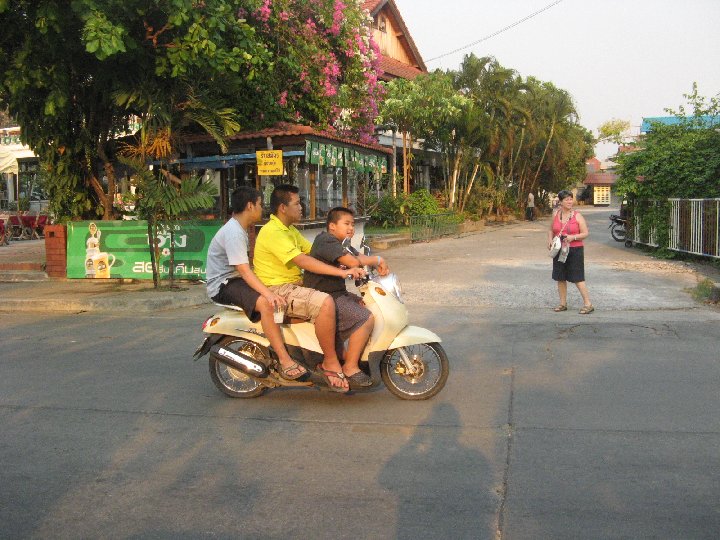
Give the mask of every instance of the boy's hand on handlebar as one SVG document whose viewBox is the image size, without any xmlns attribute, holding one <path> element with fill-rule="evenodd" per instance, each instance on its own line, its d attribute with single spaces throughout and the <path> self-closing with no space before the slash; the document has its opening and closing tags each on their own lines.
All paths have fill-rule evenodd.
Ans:
<svg viewBox="0 0 720 540">
<path fill-rule="evenodd" d="M 379 275 L 381 276 L 385 276 L 389 274 L 390 272 L 389 268 L 386 262 L 383 258 L 380 258 L 380 262 L 379 263 L 376 267 Z"/>
<path fill-rule="evenodd" d="M 349 268 L 345 270 L 344 269 L 345 275 L 348 279 L 353 279 L 357 280 L 363 277 L 367 274 L 364 269 L 360 267 L 356 267 L 354 268 Z"/>
</svg>

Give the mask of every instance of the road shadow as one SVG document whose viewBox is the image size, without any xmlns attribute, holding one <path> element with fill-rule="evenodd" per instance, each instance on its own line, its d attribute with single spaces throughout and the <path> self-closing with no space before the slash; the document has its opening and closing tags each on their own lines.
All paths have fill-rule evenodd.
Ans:
<svg viewBox="0 0 720 540">
<path fill-rule="evenodd" d="M 484 455 L 478 450 L 465 445 L 461 440 L 463 427 L 460 417 L 454 406 L 448 403 L 440 403 L 433 408 L 429 417 L 415 429 L 411 438 L 395 455 L 391 457 L 380 471 L 378 481 L 381 486 L 397 498 L 397 526 L 394 536 L 387 536 L 402 539 L 439 538 L 494 538 L 497 499 L 492 490 L 493 479 L 489 465 Z"/>
</svg>

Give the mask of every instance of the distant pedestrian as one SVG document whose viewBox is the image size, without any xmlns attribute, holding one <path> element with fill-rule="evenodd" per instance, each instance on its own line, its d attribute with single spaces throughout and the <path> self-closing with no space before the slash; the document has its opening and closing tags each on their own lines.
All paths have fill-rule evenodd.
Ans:
<svg viewBox="0 0 720 540">
<path fill-rule="evenodd" d="M 558 210 L 560 205 L 558 196 L 557 195 L 553 198 L 552 203 L 552 213 L 553 217 Z"/>
<path fill-rule="evenodd" d="M 560 234 L 563 248 L 553 259 L 552 279 L 557 282 L 560 304 L 554 308 L 555 312 L 567 311 L 567 281 L 575 283 L 582 297 L 584 304 L 579 313 L 585 315 L 594 311 L 585 282 L 584 265 L 584 247 L 583 240 L 589 236 L 587 225 L 583 216 L 573 209 L 574 201 L 572 192 L 563 189 L 558 195 L 560 206 L 553 218 L 547 236 L 549 250 L 551 246 L 553 237 Z"/>
<path fill-rule="evenodd" d="M 534 221 L 534 214 L 535 206 L 534 195 L 531 191 L 527 196 L 526 211 L 526 220 L 530 221 Z"/>
</svg>

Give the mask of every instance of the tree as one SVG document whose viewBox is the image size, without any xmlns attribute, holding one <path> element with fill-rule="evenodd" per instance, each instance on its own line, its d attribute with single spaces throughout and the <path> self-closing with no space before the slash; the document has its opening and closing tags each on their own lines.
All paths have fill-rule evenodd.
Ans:
<svg viewBox="0 0 720 540">
<path fill-rule="evenodd" d="M 211 206 L 217 191 L 213 183 L 204 181 L 196 175 L 180 180 L 165 172 L 148 169 L 144 160 L 135 158 L 122 160 L 135 172 L 132 178 L 132 184 L 136 188 L 135 193 L 125 195 L 124 204 L 132 205 L 134 214 L 147 222 L 148 240 L 154 287 L 158 289 L 161 277 L 160 268 L 160 252 L 158 240 L 161 234 L 169 235 L 170 254 L 169 265 L 170 286 L 174 286 L 174 263 L 175 241 L 174 234 L 176 222 L 191 215 L 193 211 Z"/>
<path fill-rule="evenodd" d="M 669 198 L 716 198 L 720 193 L 720 94 L 708 100 L 698 94 L 697 87 L 694 83 L 691 93 L 683 96 L 688 100 L 689 112 L 683 105 L 676 111 L 666 109 L 678 119 L 677 124 L 667 125 L 660 122 L 653 123 L 649 132 L 638 140 L 638 151 L 622 154 L 617 158 L 619 163 L 619 179 L 616 185 L 619 193 L 633 201 L 632 217 L 644 237 L 652 230 L 658 246 L 667 246 L 669 241 Z"/>
<path fill-rule="evenodd" d="M 622 194 L 649 200 L 663 200 L 671 197 L 686 198 L 696 198 L 717 197 L 719 193 L 720 176 L 720 94 L 709 99 L 699 95 L 695 83 L 691 92 L 683 96 L 688 100 L 689 110 L 683 105 L 677 111 L 667 110 L 679 120 L 675 125 L 653 123 L 651 130 L 638 141 L 639 151 L 619 155 L 619 179 L 617 185 L 618 191 Z"/>
<path fill-rule="evenodd" d="M 253 8 L 241 8 L 240 13 L 256 31 L 258 37 L 273 55 L 273 68 L 262 72 L 256 80 L 256 92 L 251 103 L 253 110 L 243 109 L 243 116 L 253 119 L 254 124 L 262 126 L 279 121 L 308 123 L 337 130 L 342 134 L 356 137 L 360 142 L 369 143 L 375 140 L 374 129 L 382 90 L 378 78 L 380 56 L 378 47 L 373 39 L 368 14 L 361 6 L 362 2 L 334 0 L 262 0 Z"/>
<path fill-rule="evenodd" d="M 402 139 L 403 173 L 403 191 L 408 195 L 411 173 L 411 156 L 412 138 L 409 134 L 420 125 L 417 106 L 417 95 L 418 89 L 414 81 L 399 78 L 389 82 L 385 88 L 386 96 L 381 105 L 378 121 L 383 124 L 390 124 L 401 133 Z M 393 178 L 392 194 L 396 195 L 395 178 Z"/>
<path fill-rule="evenodd" d="M 376 110 L 378 53 L 372 42 L 367 17 L 357 2 L 346 5 L 338 0 L 232 0 L 76 0 L 69 3 L 56 0 L 0 2 L 4 32 L 0 37 L 0 65 L 5 66 L 0 94 L 0 105 L 6 104 L 22 128 L 23 139 L 37 152 L 50 175 L 49 190 L 56 212 L 67 217 L 98 213 L 108 220 L 114 216 L 112 199 L 116 192 L 114 167 L 117 136 L 128 132 L 135 119 L 165 127 L 145 132 L 170 153 L 178 153 L 181 133 L 208 131 L 220 141 L 239 127 L 263 127 L 281 120 L 303 121 L 370 140 Z M 212 125 L 235 126 L 221 133 L 213 131 Z M 224 118 L 221 122 L 209 115 L 213 110 Z M 170 121 L 180 115 L 185 121 Z"/>
<path fill-rule="evenodd" d="M 95 210 L 106 219 L 114 217 L 112 199 L 116 190 L 113 164 L 116 137 L 128 131 L 135 116 L 148 118 L 147 101 L 122 102 L 117 96 L 140 90 L 147 95 L 181 104 L 188 100 L 177 99 L 178 89 L 197 88 L 195 95 L 224 97 L 227 92 L 237 91 L 269 59 L 264 46 L 256 41 L 252 27 L 237 18 L 230 4 L 219 0 L 196 2 L 181 0 L 160 0 L 150 3 L 139 0 L 77 0 L 71 3 L 49 0 L 36 1 L 17 1 L 6 7 L 3 15 L 5 31 L 1 39 L 0 58 L 7 67 L 0 96 L 20 122 L 23 138 L 39 156 L 50 175 L 49 190 L 57 212 L 64 215 L 81 215 Z"/>
<path fill-rule="evenodd" d="M 599 132 L 598 142 L 611 142 L 620 145 L 627 140 L 631 126 L 628 120 L 612 119 L 605 122 L 598 127 L 598 134 Z"/>
</svg>

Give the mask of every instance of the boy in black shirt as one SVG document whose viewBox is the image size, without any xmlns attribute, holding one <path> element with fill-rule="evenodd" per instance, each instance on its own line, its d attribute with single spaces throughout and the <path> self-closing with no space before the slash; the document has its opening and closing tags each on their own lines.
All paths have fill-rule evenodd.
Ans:
<svg viewBox="0 0 720 540">
<path fill-rule="evenodd" d="M 344 279 L 340 277 L 315 274 L 305 270 L 303 285 L 329 294 L 333 297 L 336 306 L 337 328 L 340 344 L 348 339 L 348 346 L 344 356 L 343 372 L 347 378 L 351 388 L 371 385 L 371 378 L 359 368 L 359 359 L 373 329 L 374 321 L 372 314 L 364 305 L 361 298 L 347 291 Z M 368 265 L 376 267 L 381 275 L 388 275 L 389 269 L 385 261 L 380 256 L 353 255 L 343 247 L 342 242 L 354 235 L 354 212 L 348 208 L 336 207 L 329 211 L 327 218 L 327 232 L 323 232 L 316 237 L 310 252 L 311 256 L 328 264 L 350 268 Z"/>
</svg>

